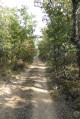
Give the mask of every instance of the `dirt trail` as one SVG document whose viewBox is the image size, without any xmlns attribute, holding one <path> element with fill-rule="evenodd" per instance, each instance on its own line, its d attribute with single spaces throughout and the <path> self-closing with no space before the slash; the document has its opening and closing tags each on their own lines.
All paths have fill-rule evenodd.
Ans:
<svg viewBox="0 0 80 119">
<path fill-rule="evenodd" d="M 61 118 L 59 118 L 60 116 L 57 112 L 61 110 L 61 107 L 64 113 L 65 106 L 66 105 L 62 103 L 64 102 L 60 103 L 53 101 L 52 100 L 48 90 L 46 81 L 45 64 L 40 61 L 36 56 L 33 63 L 28 69 L 24 69 L 26 70 L 20 74 L 15 76 L 13 75 L 11 80 L 6 82 L 0 81 L 0 119 L 68 119 L 70 118 L 65 118 L 61 116 Z M 61 95 L 59 94 L 57 97 L 58 97 Z M 66 115 L 68 114 L 65 111 Z M 60 113 L 62 114 L 62 110 Z M 66 110 L 68 110 L 67 107 Z"/>
<path fill-rule="evenodd" d="M 5 81 L 7 82 L 0 81 L 0 119 L 58 119 L 56 115 L 55 109 L 48 91 L 47 88 L 46 80 L 45 75 L 45 66 L 42 62 L 38 61 L 40 60 L 36 57 L 35 56 L 33 64 L 31 65 L 29 69 L 27 69 L 22 73 L 18 75 L 14 76 L 13 77 L 10 81 L 11 82 Z"/>
<path fill-rule="evenodd" d="M 33 101 L 32 101 L 34 105 L 33 111 L 33 115 L 32 119 L 58 119 L 57 115 L 55 111 L 55 108 L 50 95 L 48 91 L 47 84 L 46 83 L 45 72 L 45 68 L 46 68 L 44 64 L 41 62 L 40 62 L 38 58 L 35 58 L 36 64 L 35 62 L 35 67 L 36 67 L 38 71 L 37 76 L 37 80 L 36 78 L 35 84 L 33 88 L 34 92 L 33 99 Z"/>
</svg>

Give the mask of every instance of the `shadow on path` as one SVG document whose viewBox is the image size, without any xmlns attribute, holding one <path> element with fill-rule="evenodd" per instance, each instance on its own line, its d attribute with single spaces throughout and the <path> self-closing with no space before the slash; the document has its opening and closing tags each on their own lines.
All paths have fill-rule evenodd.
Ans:
<svg viewBox="0 0 80 119">
<path fill-rule="evenodd" d="M 31 119 L 32 117 L 32 101 L 31 103 L 33 91 L 31 87 L 34 86 L 36 78 L 37 78 L 37 68 L 35 68 L 34 62 L 32 65 L 33 67 L 32 69 L 31 67 L 27 70 L 29 71 L 26 71 L 17 76 L 11 80 L 12 81 L 8 84 L 5 83 L 4 85 L 0 87 L 0 93 L 1 91 L 0 96 L 0 119 Z"/>
</svg>

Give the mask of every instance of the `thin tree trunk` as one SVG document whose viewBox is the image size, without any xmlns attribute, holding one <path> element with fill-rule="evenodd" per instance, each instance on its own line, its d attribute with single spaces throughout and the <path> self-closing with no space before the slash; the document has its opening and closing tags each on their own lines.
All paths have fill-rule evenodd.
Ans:
<svg viewBox="0 0 80 119">
<path fill-rule="evenodd" d="M 77 12 L 78 2 L 77 1 L 79 0 L 72 0 L 73 6 L 73 35 L 72 39 L 74 44 L 77 45 L 78 41 L 78 27 L 77 24 L 78 26 L 77 19 Z"/>
<path fill-rule="evenodd" d="M 78 50 L 78 60 L 79 72 L 79 78 L 80 76 L 80 47 Z"/>
<path fill-rule="evenodd" d="M 56 46 L 54 44 L 54 58 L 55 66 L 56 78 L 57 76 L 57 57 L 56 50 Z"/>
<path fill-rule="evenodd" d="M 78 25 L 77 21 L 78 23 L 77 16 L 77 11 L 79 0 L 72 0 L 73 8 L 73 35 L 72 39 L 71 39 L 74 44 L 74 46 L 75 44 L 78 50 L 78 59 L 79 73 L 79 78 L 80 76 L 80 39 L 78 39 Z"/>
<path fill-rule="evenodd" d="M 65 55 L 66 51 L 65 46 L 63 46 L 63 55 L 64 53 L 63 60 L 63 75 L 65 79 L 66 77 L 66 68 L 65 70 L 66 59 Z"/>
</svg>

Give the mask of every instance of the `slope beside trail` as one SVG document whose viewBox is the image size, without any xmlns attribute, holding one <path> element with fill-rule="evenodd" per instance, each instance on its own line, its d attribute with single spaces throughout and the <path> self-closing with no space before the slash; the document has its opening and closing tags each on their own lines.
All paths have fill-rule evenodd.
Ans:
<svg viewBox="0 0 80 119">
<path fill-rule="evenodd" d="M 45 70 L 46 69 L 45 64 L 40 61 L 36 56 L 34 59 L 34 60 L 33 64 L 29 66 L 29 68 L 24 71 L 20 74 L 16 75 L 13 75 L 11 79 L 8 81 L 7 79 L 4 83 L 4 81 L 0 81 L 0 119 L 64 119 L 64 118 L 64 116 L 60 118 L 59 117 L 57 112 L 61 110 L 61 108 L 63 108 L 62 110 L 65 111 L 66 115 L 69 114 L 64 110 L 68 110 L 65 106 L 65 102 L 59 103 L 52 101 L 51 97 L 48 90 L 47 83 L 46 75 Z M 70 118 L 65 118 L 65 119 L 69 119 Z M 59 93 L 58 98 L 60 95 Z M 62 111 L 61 112 L 62 115 Z M 55 105 L 56 104 L 58 105 Z M 60 105 L 62 106 L 59 106 Z M 59 108 L 56 108 L 57 107 Z M 59 110 L 56 110 L 57 109 Z"/>
</svg>

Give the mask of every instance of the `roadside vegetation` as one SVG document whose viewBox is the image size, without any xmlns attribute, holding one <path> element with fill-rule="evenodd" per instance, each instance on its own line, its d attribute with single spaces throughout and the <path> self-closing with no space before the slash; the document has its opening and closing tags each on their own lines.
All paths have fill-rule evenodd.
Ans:
<svg viewBox="0 0 80 119">
<path fill-rule="evenodd" d="M 36 38 L 34 34 L 33 34 L 35 30 L 36 25 L 36 21 L 34 20 L 33 20 L 35 16 L 31 14 L 28 13 L 28 8 L 25 6 L 23 6 L 19 9 L 15 8 L 11 8 L 11 9 L 7 7 L 0 6 L 0 75 L 1 77 L 5 77 L 12 72 L 10 71 L 13 70 L 15 71 L 19 70 L 19 71 L 21 70 L 27 65 L 31 63 L 32 63 L 34 55 L 35 49 L 35 45 L 34 43 Z"/>
<path fill-rule="evenodd" d="M 52 1 L 45 2 L 45 5 L 43 2 L 42 6 L 45 10 L 46 14 L 47 14 L 48 18 L 46 19 L 47 25 L 43 30 L 42 28 L 42 40 L 38 42 L 39 54 L 39 58 L 47 64 L 48 68 L 48 73 L 50 73 L 51 77 L 51 81 L 53 84 L 55 80 L 56 82 L 56 83 L 61 89 L 62 94 L 65 94 L 65 99 L 67 100 L 71 100 L 73 103 L 73 107 L 77 113 L 78 113 L 76 118 L 80 118 L 80 4 L 79 0 L 66 0 L 56 1 L 50 0 Z"/>
</svg>

